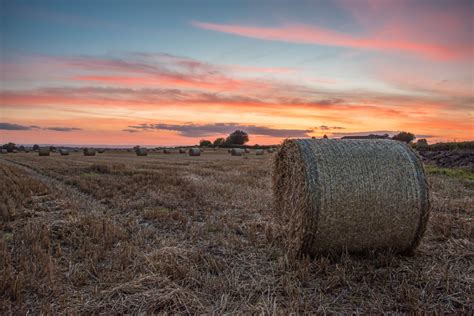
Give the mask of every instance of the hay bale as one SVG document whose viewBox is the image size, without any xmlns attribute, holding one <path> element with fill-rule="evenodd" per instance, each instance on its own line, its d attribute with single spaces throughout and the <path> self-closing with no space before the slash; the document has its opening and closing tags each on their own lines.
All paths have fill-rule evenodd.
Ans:
<svg viewBox="0 0 474 316">
<path fill-rule="evenodd" d="M 423 167 L 420 159 L 412 149 L 403 143 L 390 140 L 354 140 L 304 139 L 302 140 L 286 140 L 277 154 L 275 161 L 273 182 L 274 186 L 275 209 L 286 230 L 288 250 L 291 255 L 313 255 L 320 253 L 345 251 L 356 252 L 363 252 L 375 249 L 391 249 L 397 252 L 410 252 L 416 248 L 425 230 L 429 214 L 429 192 Z"/>
<path fill-rule="evenodd" d="M 186 152 L 187 151 L 183 148 L 180 148 L 179 151 L 180 154 L 185 154 Z"/>
<path fill-rule="evenodd" d="M 38 152 L 40 157 L 41 156 L 49 156 L 50 154 L 50 147 L 39 147 Z"/>
<path fill-rule="evenodd" d="M 230 153 L 232 152 L 232 149 L 229 149 L 227 150 L 229 154 Z"/>
<path fill-rule="evenodd" d="M 0 152 L 2 154 L 7 154 L 8 153 L 7 149 L 1 149 Z"/>
<path fill-rule="evenodd" d="M 99 154 L 101 154 L 105 152 L 105 149 L 101 148 L 97 150 Z"/>
<path fill-rule="evenodd" d="M 201 154 L 201 150 L 198 148 L 190 148 L 189 151 L 189 156 L 200 156 Z"/>
<path fill-rule="evenodd" d="M 264 150 L 260 149 L 256 150 L 256 155 L 264 155 Z"/>
<path fill-rule="evenodd" d="M 242 156 L 242 155 L 244 152 L 244 150 L 240 148 L 232 148 L 231 153 L 232 156 Z"/>
<path fill-rule="evenodd" d="M 147 148 L 140 148 L 142 147 L 136 149 L 136 155 L 139 156 L 146 156 L 148 155 L 148 151 Z"/>
<path fill-rule="evenodd" d="M 274 149 L 272 148 L 270 148 L 266 151 L 269 153 L 273 153 L 274 151 Z"/>
<path fill-rule="evenodd" d="M 84 151 L 83 149 L 84 156 L 95 156 L 96 154 L 96 150 L 93 148 L 84 148 Z"/>
<path fill-rule="evenodd" d="M 59 152 L 60 150 L 60 155 L 64 156 L 69 155 L 69 151 L 66 149 L 60 149 Z"/>
<path fill-rule="evenodd" d="M 171 150 L 169 149 L 164 149 L 163 152 L 165 154 L 171 154 Z"/>
<path fill-rule="evenodd" d="M 244 150 L 245 153 L 250 153 L 250 149 L 246 148 Z"/>
</svg>

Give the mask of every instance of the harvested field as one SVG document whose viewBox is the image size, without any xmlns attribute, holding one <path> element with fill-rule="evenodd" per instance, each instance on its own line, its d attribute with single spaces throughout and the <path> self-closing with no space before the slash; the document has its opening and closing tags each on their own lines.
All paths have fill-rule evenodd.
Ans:
<svg viewBox="0 0 474 316">
<path fill-rule="evenodd" d="M 419 152 L 425 163 L 433 164 L 439 167 L 449 167 L 447 168 L 458 167 L 468 168 L 474 171 L 474 150 L 447 150 L 445 151 L 421 151 Z"/>
<path fill-rule="evenodd" d="M 74 152 L 66 157 L 56 154 L 46 157 L 22 153 L 1 155 L 0 160 L 0 235 L 0 313 L 136 313 L 140 312 L 183 313 L 266 313 L 270 314 L 344 312 L 410 312 L 473 313 L 474 257 L 474 187 L 470 178 L 438 173 L 428 175 L 432 193 L 432 211 L 425 235 L 413 256 L 401 256 L 386 252 L 371 253 L 365 256 L 348 254 L 319 256 L 314 259 L 293 260 L 287 257 L 281 228 L 274 218 L 271 175 L 273 155 L 233 157 L 223 150 L 207 151 L 196 157 L 151 152 L 145 157 L 137 157 L 134 152 L 108 150 L 101 155 L 89 156 Z"/>
</svg>

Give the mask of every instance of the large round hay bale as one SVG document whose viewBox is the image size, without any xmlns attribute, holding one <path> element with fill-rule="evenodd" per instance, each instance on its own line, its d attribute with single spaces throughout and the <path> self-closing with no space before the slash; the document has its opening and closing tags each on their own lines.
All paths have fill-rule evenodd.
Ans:
<svg viewBox="0 0 474 316">
<path fill-rule="evenodd" d="M 189 151 L 189 156 L 200 156 L 201 152 L 202 151 L 198 148 L 190 148 Z"/>
<path fill-rule="evenodd" d="M 250 153 L 250 149 L 246 148 L 244 150 L 245 153 Z"/>
<path fill-rule="evenodd" d="M 99 154 L 101 154 L 105 152 L 105 149 L 101 148 L 97 150 Z"/>
<path fill-rule="evenodd" d="M 171 150 L 169 149 L 164 149 L 163 152 L 165 154 L 171 154 Z"/>
<path fill-rule="evenodd" d="M 273 153 L 274 151 L 274 149 L 272 148 L 270 148 L 266 151 L 269 153 Z"/>
<path fill-rule="evenodd" d="M 231 151 L 231 155 L 234 156 L 242 156 L 242 155 L 244 152 L 244 150 L 240 148 L 232 148 Z"/>
<path fill-rule="evenodd" d="M 180 154 L 182 154 L 186 153 L 186 150 L 184 148 L 180 148 L 179 151 Z"/>
<path fill-rule="evenodd" d="M 39 147 L 38 150 L 39 156 L 49 156 L 50 154 L 50 147 Z"/>
<path fill-rule="evenodd" d="M 146 156 L 148 155 L 148 151 L 147 148 L 140 148 L 142 147 L 136 149 L 136 155 L 139 156 Z"/>
<path fill-rule="evenodd" d="M 66 149 L 60 149 L 59 152 L 60 150 L 60 155 L 65 156 L 65 155 L 69 155 L 69 151 Z"/>
<path fill-rule="evenodd" d="M 3 154 L 7 154 L 8 153 L 7 149 L 0 149 L 0 153 Z"/>
<path fill-rule="evenodd" d="M 264 155 L 264 150 L 260 149 L 256 150 L 256 155 Z"/>
<path fill-rule="evenodd" d="M 93 148 L 84 148 L 83 152 L 84 156 L 95 156 L 96 154 L 96 150 Z"/>
<path fill-rule="evenodd" d="M 275 206 L 279 218 L 284 224 L 287 236 L 289 253 L 293 255 L 314 255 L 318 253 L 337 252 L 341 251 L 362 252 L 379 249 L 391 249 L 397 252 L 410 252 L 416 248 L 425 230 L 429 214 L 429 191 L 422 163 L 414 151 L 404 143 L 390 140 L 353 140 L 301 139 L 303 140 L 285 140 L 276 157 L 274 169 L 274 184 Z"/>
</svg>

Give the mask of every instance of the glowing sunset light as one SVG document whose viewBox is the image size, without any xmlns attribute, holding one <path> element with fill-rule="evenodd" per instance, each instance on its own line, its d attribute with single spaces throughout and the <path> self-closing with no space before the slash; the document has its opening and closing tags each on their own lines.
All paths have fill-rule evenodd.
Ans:
<svg viewBox="0 0 474 316">
<path fill-rule="evenodd" d="M 6 1 L 1 14 L 5 25 L 2 29 L 0 107 L 0 142 L 74 144 L 135 145 L 193 145 L 203 138 L 214 140 L 239 128 L 250 133 L 250 144 L 275 144 L 288 137 L 338 137 L 355 133 L 386 132 L 390 134 L 405 130 L 431 142 L 474 139 L 473 39 L 472 28 L 473 6 L 471 1 L 328 1 L 272 3 L 271 13 L 265 1 L 229 6 L 224 2 L 195 3 L 187 2 L 168 3 L 123 1 L 118 3 L 98 2 L 86 7 L 77 2 Z"/>
</svg>

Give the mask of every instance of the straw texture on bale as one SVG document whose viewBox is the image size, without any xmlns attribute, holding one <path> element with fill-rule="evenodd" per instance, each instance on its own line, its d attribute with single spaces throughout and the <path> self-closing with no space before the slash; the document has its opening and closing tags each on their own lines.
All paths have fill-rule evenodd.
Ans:
<svg viewBox="0 0 474 316">
<path fill-rule="evenodd" d="M 136 155 L 139 156 L 146 156 L 148 155 L 148 151 L 147 148 L 137 148 L 136 151 Z"/>
<path fill-rule="evenodd" d="M 244 150 L 239 148 L 232 148 L 231 153 L 232 156 L 241 156 L 244 152 Z"/>
<path fill-rule="evenodd" d="M 200 156 L 201 152 L 202 151 L 198 148 L 190 148 L 189 151 L 189 156 Z"/>
<path fill-rule="evenodd" d="M 38 152 L 40 157 L 41 156 L 49 156 L 50 154 L 50 148 L 48 147 L 39 147 Z"/>
<path fill-rule="evenodd" d="M 93 148 L 85 148 L 83 151 L 84 156 L 95 156 L 96 154 L 96 150 Z"/>
<path fill-rule="evenodd" d="M 67 155 L 69 155 L 69 151 L 66 149 L 60 149 L 60 154 L 64 156 Z"/>
<path fill-rule="evenodd" d="M 355 252 L 363 252 L 380 249 L 390 249 L 397 252 L 410 253 L 416 248 L 425 230 L 429 215 L 429 191 L 422 163 L 416 153 L 404 143 L 390 140 L 353 140 L 303 139 L 301 140 L 285 140 L 275 159 L 274 180 L 275 208 L 279 218 L 284 224 L 287 240 L 288 252 L 295 256 L 344 251 Z"/>
<path fill-rule="evenodd" d="M 260 149 L 256 150 L 256 155 L 264 155 L 264 150 Z"/>
</svg>

